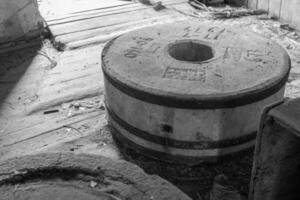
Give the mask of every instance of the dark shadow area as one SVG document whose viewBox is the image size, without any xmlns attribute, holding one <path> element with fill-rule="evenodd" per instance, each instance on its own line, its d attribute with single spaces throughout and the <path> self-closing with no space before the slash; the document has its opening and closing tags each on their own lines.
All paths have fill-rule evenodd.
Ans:
<svg viewBox="0 0 300 200">
<path fill-rule="evenodd" d="M 185 41 L 177 42 L 171 46 L 168 50 L 169 55 L 175 59 L 180 61 L 193 62 L 201 62 L 206 61 L 211 59 L 215 56 L 211 47 L 205 44 L 201 44 L 200 42 L 190 40 L 192 41 Z"/>
<path fill-rule="evenodd" d="M 220 158 L 218 162 L 212 163 L 203 163 L 191 166 L 183 164 L 170 163 L 148 157 L 141 154 L 130 148 L 126 147 L 122 144 L 114 137 L 114 139 L 124 159 L 141 167 L 146 173 L 158 175 L 172 183 L 195 200 L 207 200 L 209 193 L 212 188 L 215 176 L 224 175 L 228 177 L 230 185 L 236 189 L 242 196 L 248 196 L 250 181 L 253 158 L 253 148 L 246 150 L 242 152 Z M 110 132 L 113 133 L 113 128 L 110 128 Z"/>
<path fill-rule="evenodd" d="M 38 53 L 42 45 L 41 39 L 39 43 L 36 42 L 31 46 L 16 50 L 7 52 L 0 54 L 0 118 L 6 116 L 1 116 L 1 110 L 7 106 L 13 109 L 13 105 L 6 101 L 6 99 L 10 94 L 16 85 L 25 73 L 31 64 L 34 58 Z"/>
</svg>

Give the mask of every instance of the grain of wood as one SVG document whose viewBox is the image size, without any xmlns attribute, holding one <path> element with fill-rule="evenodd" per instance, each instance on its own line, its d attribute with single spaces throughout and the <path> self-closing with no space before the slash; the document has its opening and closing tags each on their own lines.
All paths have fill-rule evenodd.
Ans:
<svg viewBox="0 0 300 200">
<path fill-rule="evenodd" d="M 86 136 L 98 132 L 104 124 L 105 120 L 104 119 L 105 115 L 96 115 L 80 121 L 72 123 L 71 125 L 64 125 L 56 129 L 40 134 L 35 137 L 30 138 L 4 147 L 2 145 L 0 148 L 0 160 L 18 156 L 35 153 L 41 151 L 51 148 L 54 146 L 64 146 L 64 144 L 69 142 Z M 81 131 L 76 131 L 76 129 Z"/>
<path fill-rule="evenodd" d="M 47 23 L 54 39 L 55 43 L 63 44 L 70 49 L 74 49 L 92 44 L 96 44 L 103 43 L 123 33 L 139 28 L 159 23 L 162 23 L 185 19 L 187 17 L 172 9 L 166 9 L 159 11 L 155 11 L 151 6 L 143 5 L 139 3 L 132 4 L 129 4 L 98 9 L 69 14 L 55 19 L 48 20 Z M 161 3 L 168 7 L 189 4 L 187 4 L 187 0 L 166 0 Z"/>
<path fill-rule="evenodd" d="M 258 1 L 259 0 L 248 0 L 248 7 L 252 9 L 257 9 Z"/>
<path fill-rule="evenodd" d="M 257 4 L 257 8 L 260 9 L 264 9 L 262 10 L 268 11 L 269 9 L 269 4 L 270 0 L 259 0 Z"/>
<path fill-rule="evenodd" d="M 298 1 L 296 0 L 282 0 L 282 4 L 280 16 L 280 21 L 284 22 L 282 23 L 292 24 L 293 18 L 294 7 L 296 2 Z"/>
<path fill-rule="evenodd" d="M 46 19 L 47 23 L 49 26 L 57 24 L 65 23 L 74 21 L 79 20 L 83 20 L 91 18 L 99 17 L 103 15 L 111 15 L 119 13 L 125 13 L 131 11 L 148 9 L 152 9 L 142 4 L 134 3 L 136 4 L 128 4 L 107 8 L 98 9 L 86 11 L 81 13 L 71 14 L 66 15 L 59 18 L 51 19 Z M 169 6 L 167 5 L 172 5 L 185 3 L 188 1 L 184 0 L 167 0 L 169 1 L 164 1 L 164 5 Z"/>
<path fill-rule="evenodd" d="M 269 15 L 275 17 L 279 19 L 280 17 L 281 6 L 282 0 L 269 0 Z"/>
<path fill-rule="evenodd" d="M 294 10 L 292 14 L 293 15 L 292 20 L 291 26 L 294 28 L 295 28 L 299 30 L 300 30 L 300 1 L 298 0 L 299 1 L 294 1 Z"/>
<path fill-rule="evenodd" d="M 1 140 L 2 140 L 0 144 L 1 147 L 7 147 L 15 144 L 20 143 L 25 141 L 48 133 L 52 131 L 57 130 L 63 127 L 63 126 L 72 124 L 104 114 L 104 111 L 95 110 L 94 111 L 86 112 L 76 116 L 72 117 L 68 117 L 57 114 L 55 117 L 53 115 L 45 117 L 38 116 L 28 117 L 25 122 L 32 125 L 20 129 L 16 131 L 10 132 L 5 135 L 1 135 Z M 39 117 L 43 119 L 38 123 L 36 123 L 36 117 Z"/>
</svg>

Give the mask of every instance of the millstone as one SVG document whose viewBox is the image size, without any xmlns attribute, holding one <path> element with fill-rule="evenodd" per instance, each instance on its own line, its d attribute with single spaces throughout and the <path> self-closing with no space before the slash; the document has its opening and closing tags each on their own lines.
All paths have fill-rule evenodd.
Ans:
<svg viewBox="0 0 300 200">
<path fill-rule="evenodd" d="M 190 198 L 170 183 L 157 176 L 151 176 L 144 173 L 142 169 L 134 165 L 124 161 L 113 161 L 107 158 L 97 156 L 66 154 L 39 154 L 31 156 L 25 156 L 0 162 L 0 200 L 84 200 L 123 200 L 127 199 L 138 200 L 150 200 L 148 199 L 163 200 L 173 199 L 182 200 L 190 200 Z"/>
<path fill-rule="evenodd" d="M 191 163 L 206 161 L 214 161 L 223 156 L 235 153 L 249 148 L 253 146 L 262 109 L 269 104 L 283 99 L 285 84 L 289 74 L 290 66 L 290 59 L 286 52 L 277 44 L 268 39 L 248 30 L 232 27 L 215 26 L 188 21 L 154 26 L 138 30 L 119 36 L 108 43 L 105 47 L 102 54 L 102 65 L 105 81 L 106 102 L 110 121 L 115 130 L 115 138 L 123 144 L 143 154 L 166 161 L 176 162 Z"/>
</svg>

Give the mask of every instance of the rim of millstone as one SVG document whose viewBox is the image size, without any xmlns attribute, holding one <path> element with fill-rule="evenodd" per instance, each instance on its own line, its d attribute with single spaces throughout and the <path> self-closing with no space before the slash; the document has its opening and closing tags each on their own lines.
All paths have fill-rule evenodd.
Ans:
<svg viewBox="0 0 300 200">
<path fill-rule="evenodd" d="M 119 160 L 115 161 L 104 157 L 85 154 L 59 153 L 40 153 L 42 154 L 30 155 L 4 160 L 0 162 L 0 199 L 13 200 L 24 200 L 28 198 L 32 200 L 48 199 L 51 194 L 51 200 L 57 200 L 63 197 L 67 200 L 82 200 L 94 200 L 98 199 L 107 200 L 121 200 L 129 198 L 133 200 L 147 200 L 151 199 L 155 200 L 170 199 L 190 200 L 190 198 L 172 184 L 158 176 L 146 174 L 141 168 L 128 162 Z"/>
<path fill-rule="evenodd" d="M 201 24 L 188 21 L 154 26 L 137 30 L 118 36 L 107 43 L 102 52 L 102 67 L 104 76 L 108 82 L 126 94 L 138 99 L 155 104 L 171 107 L 190 109 L 205 109 L 228 108 L 249 104 L 266 98 L 278 92 L 286 83 L 291 66 L 290 57 L 280 45 L 273 41 L 249 30 L 235 27 L 213 26 L 206 23 Z M 198 56 L 175 58 L 185 50 L 180 50 L 172 56 L 170 49 L 173 45 L 181 42 L 189 42 L 203 45 L 211 49 L 213 56 L 209 55 L 204 59 Z M 186 46 L 185 49 L 194 48 L 195 45 Z"/>
</svg>

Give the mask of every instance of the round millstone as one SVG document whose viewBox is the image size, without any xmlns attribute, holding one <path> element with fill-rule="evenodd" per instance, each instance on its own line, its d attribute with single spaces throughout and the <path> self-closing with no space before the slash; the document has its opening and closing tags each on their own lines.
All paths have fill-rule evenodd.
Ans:
<svg viewBox="0 0 300 200">
<path fill-rule="evenodd" d="M 140 200 L 145 200 L 154 199 L 161 200 L 170 199 L 190 200 L 190 198 L 170 183 L 157 176 L 151 176 L 144 173 L 139 167 L 124 161 L 113 161 L 107 158 L 97 156 L 85 155 L 77 155 L 65 153 L 63 154 L 40 154 L 7 160 L 0 163 L 0 199 L 11 200 L 62 200 L 121 200 L 125 199 Z"/>
<path fill-rule="evenodd" d="M 283 96 L 285 83 L 288 77 L 290 68 L 290 59 L 287 53 L 276 43 L 253 32 L 243 29 L 232 27 L 215 26 L 188 21 L 154 26 L 134 31 L 120 36 L 109 42 L 104 49 L 102 55 L 102 67 L 105 79 L 105 85 L 108 113 L 113 126 L 117 131 L 116 138 L 129 146 L 150 156 L 165 160 L 176 160 L 180 162 L 185 162 L 193 160 L 204 160 L 240 151 L 253 146 L 256 130 L 258 126 L 260 114 L 265 105 L 282 100 Z"/>
</svg>

